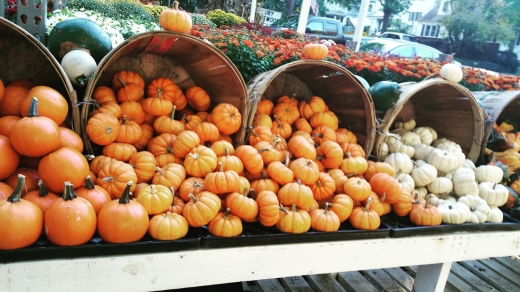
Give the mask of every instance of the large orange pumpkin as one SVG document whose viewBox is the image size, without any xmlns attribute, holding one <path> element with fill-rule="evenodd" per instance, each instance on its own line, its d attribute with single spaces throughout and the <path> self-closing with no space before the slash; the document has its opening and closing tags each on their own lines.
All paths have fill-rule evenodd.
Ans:
<svg viewBox="0 0 520 292">
<path fill-rule="evenodd" d="M 182 33 L 187 33 L 191 30 L 192 24 L 192 20 L 190 15 L 186 11 L 179 10 L 178 5 L 178 1 L 174 1 L 174 8 L 162 11 L 159 17 L 159 23 L 162 28 L 166 30 Z"/>
<path fill-rule="evenodd" d="M 22 101 L 26 96 L 29 90 L 29 89 L 22 86 L 18 86 L 9 84 L 9 85 L 5 87 L 4 98 L 0 102 L 0 116 L 6 116 L 10 115 L 15 116 L 21 116 L 20 111 L 20 105 Z"/>
<path fill-rule="evenodd" d="M 23 117 L 27 117 L 30 105 L 33 97 L 37 98 L 39 102 L 38 107 L 38 114 L 49 118 L 53 120 L 58 125 L 62 124 L 65 120 L 68 114 L 69 106 L 66 99 L 56 90 L 50 87 L 46 86 L 36 86 L 31 88 L 24 99 L 20 102 L 20 113 Z"/>
<path fill-rule="evenodd" d="M 41 160 L 38 169 L 38 173 L 47 188 L 53 192 L 60 193 L 63 191 L 63 183 L 69 181 L 76 188 L 83 186 L 85 183 L 85 179 L 90 173 L 88 162 L 84 156 L 74 148 L 64 147 L 48 155 Z"/>
<path fill-rule="evenodd" d="M 2 157 L 2 162 L 0 165 L 0 181 L 8 177 L 15 171 L 18 166 L 20 160 L 20 156 L 16 150 L 12 146 L 9 138 L 0 134 L 0 157 Z"/>
<path fill-rule="evenodd" d="M 16 187 L 8 198 L 0 200 L 0 220 L 2 223 L 2 228 L 0 228 L 0 250 L 9 250 L 21 248 L 29 246 L 36 242 L 42 232 L 43 220 L 43 214 L 37 205 L 29 201 L 21 199 L 21 191 L 24 186 L 24 175 L 18 176 L 18 183 Z"/>
</svg>

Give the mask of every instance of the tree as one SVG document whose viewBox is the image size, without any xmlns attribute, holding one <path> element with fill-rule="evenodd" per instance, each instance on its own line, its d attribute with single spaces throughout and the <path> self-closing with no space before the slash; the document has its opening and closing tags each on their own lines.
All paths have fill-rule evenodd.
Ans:
<svg viewBox="0 0 520 292">
<path fill-rule="evenodd" d="M 382 28 L 381 32 L 386 32 L 387 28 L 388 28 L 391 16 L 396 15 L 397 15 L 408 10 L 408 9 L 411 5 L 411 0 L 379 0 L 379 1 L 383 8 L 383 12 L 384 14 L 383 19 Z"/>
<path fill-rule="evenodd" d="M 470 56 L 476 52 L 481 52 L 484 44 L 489 41 L 498 41 L 504 43 L 510 42 L 515 36 L 514 30 L 508 23 L 512 20 L 508 17 L 515 17 L 514 13 L 508 16 L 507 10 L 511 8 L 511 2 L 518 2 L 509 0 L 509 4 L 501 0 L 474 0 L 470 1 L 462 0 L 451 0 L 450 3 L 452 14 L 446 16 L 441 21 L 448 33 L 448 37 L 451 47 L 451 51 L 461 56 Z"/>
</svg>

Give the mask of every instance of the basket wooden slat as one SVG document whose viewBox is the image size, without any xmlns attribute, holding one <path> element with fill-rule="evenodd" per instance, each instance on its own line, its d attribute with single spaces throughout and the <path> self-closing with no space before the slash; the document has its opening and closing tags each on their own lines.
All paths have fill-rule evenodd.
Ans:
<svg viewBox="0 0 520 292">
<path fill-rule="evenodd" d="M 147 85 L 154 79 L 160 77 L 167 77 L 171 79 L 183 90 L 195 85 L 201 87 L 207 91 L 211 98 L 212 106 L 209 111 L 216 105 L 220 103 L 230 103 L 237 107 L 243 116 L 243 128 L 234 137 L 235 144 L 239 144 L 243 140 L 247 117 L 247 92 L 246 85 L 236 66 L 218 49 L 209 43 L 191 36 L 167 31 L 152 31 L 137 35 L 127 40 L 104 57 L 98 66 L 93 79 L 89 81 L 85 94 L 85 102 L 81 111 L 81 120 L 84 128 L 88 120 L 88 115 L 93 109 L 92 103 L 94 90 L 99 86 L 111 86 L 113 74 L 122 70 L 131 70 L 141 75 Z M 85 133 L 84 138 L 87 150 L 91 155 L 95 152 Z"/>
<path fill-rule="evenodd" d="M 456 83 L 438 78 L 413 83 L 401 84 L 402 93 L 395 106 L 379 116 L 382 121 L 378 127 L 381 133 L 377 135 L 374 147 L 374 156 L 380 157 L 381 147 L 386 133 L 392 131 L 394 121 L 415 119 L 417 126 L 428 126 L 437 131 L 439 139 L 444 137 L 459 144 L 467 158 L 475 162 L 479 157 L 484 129 L 483 113 L 474 96 L 465 88 Z"/>
<path fill-rule="evenodd" d="M 336 64 L 326 61 L 302 60 L 286 64 L 273 70 L 258 75 L 248 83 L 248 89 L 250 104 L 248 126 L 252 125 L 258 102 L 262 99 L 268 99 L 274 102 L 283 95 L 294 96 L 299 100 L 315 95 L 322 97 L 328 106 L 339 118 L 339 126 L 348 128 L 356 135 L 359 144 L 363 146 L 367 155 L 371 153 L 375 136 L 375 115 L 373 102 L 368 92 L 354 75 L 344 68 Z"/>
<path fill-rule="evenodd" d="M 48 86 L 56 90 L 66 98 L 69 104 L 69 115 L 67 120 L 71 129 L 72 129 L 81 136 L 80 115 L 78 106 L 77 94 L 63 69 L 58 62 L 46 48 L 42 43 L 22 28 L 4 18 L 0 18 L 0 77 L 5 84 L 18 79 L 26 79 L 31 80 L 34 84 Z"/>
<path fill-rule="evenodd" d="M 489 118 L 495 121 L 499 124 L 503 121 L 507 119 L 516 122 L 520 123 L 520 115 L 517 113 L 520 113 L 520 91 L 481 91 L 479 92 L 472 92 L 476 99 L 481 101 L 483 107 Z"/>
</svg>

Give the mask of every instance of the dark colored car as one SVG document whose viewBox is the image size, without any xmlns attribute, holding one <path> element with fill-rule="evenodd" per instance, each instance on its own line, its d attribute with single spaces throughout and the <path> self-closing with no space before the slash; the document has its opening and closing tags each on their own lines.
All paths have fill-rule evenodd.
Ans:
<svg viewBox="0 0 520 292">
<path fill-rule="evenodd" d="M 311 36 L 318 37 L 321 39 L 332 40 L 339 44 L 345 44 L 345 38 L 343 34 L 342 24 L 338 20 L 330 18 L 324 17 L 309 17 L 307 21 L 306 29 L 305 33 Z M 292 16 L 282 20 L 274 23 L 269 27 L 277 30 L 286 29 L 291 29 L 296 30 L 298 26 L 299 18 L 298 16 Z"/>
</svg>

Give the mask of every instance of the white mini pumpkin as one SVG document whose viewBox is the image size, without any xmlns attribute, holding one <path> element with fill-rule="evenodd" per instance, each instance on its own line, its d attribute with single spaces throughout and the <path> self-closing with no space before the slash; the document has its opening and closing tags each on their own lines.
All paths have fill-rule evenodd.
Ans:
<svg viewBox="0 0 520 292">
<path fill-rule="evenodd" d="M 436 178 L 429 184 L 428 184 L 427 188 L 431 193 L 436 194 L 441 194 L 448 193 L 452 192 L 454 187 L 451 179 L 446 177 L 441 176 Z"/>
<path fill-rule="evenodd" d="M 384 162 L 385 162 L 391 165 L 395 170 L 397 172 L 408 174 L 410 174 L 413 168 L 413 164 L 411 158 L 407 156 L 407 155 L 403 153 L 398 152 L 396 153 L 392 153 L 388 155 Z"/>
<path fill-rule="evenodd" d="M 414 179 L 416 187 L 417 186 L 426 186 L 431 183 L 431 182 L 437 178 L 437 169 L 433 166 L 421 160 L 417 160 L 419 161 L 416 161 L 415 165 L 411 173 L 412 178 Z"/>
<path fill-rule="evenodd" d="M 500 167 L 493 165 L 482 165 L 478 167 L 477 167 L 475 171 L 475 175 L 477 182 L 481 183 L 482 182 L 489 182 L 500 183 L 502 180 L 504 175 L 503 171 Z"/>
<path fill-rule="evenodd" d="M 415 182 L 414 180 L 409 174 L 399 173 L 396 178 L 396 179 L 403 189 L 404 189 L 411 193 L 415 188 Z"/>
<path fill-rule="evenodd" d="M 487 218 L 486 222 L 495 223 L 502 223 L 503 221 L 503 212 L 497 207 L 490 207 L 490 211 Z"/>
<path fill-rule="evenodd" d="M 470 195 L 466 195 L 459 198 L 457 201 L 463 203 L 469 207 L 471 213 L 467 222 L 476 223 L 482 223 L 486 222 L 491 209 L 483 199 L 477 196 Z"/>
<path fill-rule="evenodd" d="M 455 143 L 450 140 L 444 137 L 443 138 L 439 138 L 435 140 L 432 143 L 432 147 L 433 145 L 436 149 L 439 145 L 446 143 Z"/>
<path fill-rule="evenodd" d="M 417 133 L 409 131 L 401 135 L 401 142 L 406 145 L 412 146 L 413 147 L 421 143 L 421 138 Z"/>
<path fill-rule="evenodd" d="M 85 86 L 87 78 L 91 77 L 96 70 L 97 66 L 96 62 L 92 56 L 88 53 L 83 50 L 75 49 L 65 54 L 62 59 L 61 64 L 62 67 L 72 84 L 81 86 Z"/>
<path fill-rule="evenodd" d="M 469 168 L 475 171 L 476 169 L 476 167 L 472 160 L 468 159 L 466 159 L 464 163 L 463 167 L 468 168 Z"/>
<path fill-rule="evenodd" d="M 385 160 L 389 154 L 389 148 L 387 143 L 383 142 L 382 142 L 379 149 L 379 159 L 381 160 Z"/>
<path fill-rule="evenodd" d="M 385 134 L 383 141 L 389 145 L 389 146 L 396 142 L 400 142 L 400 137 L 398 135 L 392 134 Z"/>
<path fill-rule="evenodd" d="M 441 173 L 448 173 L 453 171 L 458 168 L 459 162 L 459 158 L 455 154 L 439 149 L 435 149 L 430 152 L 425 161 L 432 165 Z"/>
<path fill-rule="evenodd" d="M 414 198 L 420 198 L 425 199 L 428 194 L 428 189 L 425 187 L 416 187 L 411 193 Z"/>
<path fill-rule="evenodd" d="M 494 182 L 483 182 L 479 184 L 479 196 L 486 201 L 487 204 L 491 207 L 500 207 L 504 205 L 507 201 L 509 195 L 509 191 L 504 185 L 498 184 Z"/>
<path fill-rule="evenodd" d="M 393 144 L 389 145 L 389 151 L 390 153 L 394 153 L 399 152 L 404 153 L 411 158 L 412 158 L 415 152 L 415 148 L 411 146 L 403 144 L 401 141 L 395 141 Z"/>
<path fill-rule="evenodd" d="M 422 144 L 429 145 L 431 145 L 433 141 L 433 138 L 432 131 L 429 130 L 432 128 L 426 127 L 417 127 L 412 131 L 419 135 L 420 139 Z"/>
<path fill-rule="evenodd" d="M 456 83 L 460 82 L 463 78 L 463 72 L 461 66 L 451 63 L 447 63 L 442 66 L 440 72 L 440 76 L 446 80 L 451 81 Z"/>
<path fill-rule="evenodd" d="M 454 197 L 449 194 L 445 193 L 446 194 L 438 194 L 440 195 L 431 194 L 430 200 L 430 204 L 431 204 L 437 207 L 441 205 L 450 205 L 457 202 L 457 198 Z"/>
<path fill-rule="evenodd" d="M 426 160 L 427 157 L 433 149 L 436 149 L 434 147 L 430 146 L 420 143 L 421 144 L 418 144 L 414 147 L 415 151 L 414 156 L 413 158 L 417 160 Z"/>
<path fill-rule="evenodd" d="M 397 128 L 403 129 L 409 131 L 413 130 L 415 128 L 416 124 L 415 120 L 411 119 L 407 121 L 403 120 L 397 121 L 394 123 L 394 127 Z"/>
<path fill-rule="evenodd" d="M 460 202 L 455 202 L 452 204 L 440 204 L 437 208 L 441 214 L 443 223 L 448 224 L 462 224 L 468 221 L 468 218 L 471 213 L 468 206 Z"/>
<path fill-rule="evenodd" d="M 475 179 L 475 174 L 472 169 L 462 167 L 457 169 L 454 173 L 452 178 L 454 187 L 455 194 L 458 196 L 471 195 L 475 196 L 479 196 L 479 192 L 478 185 Z"/>
</svg>

